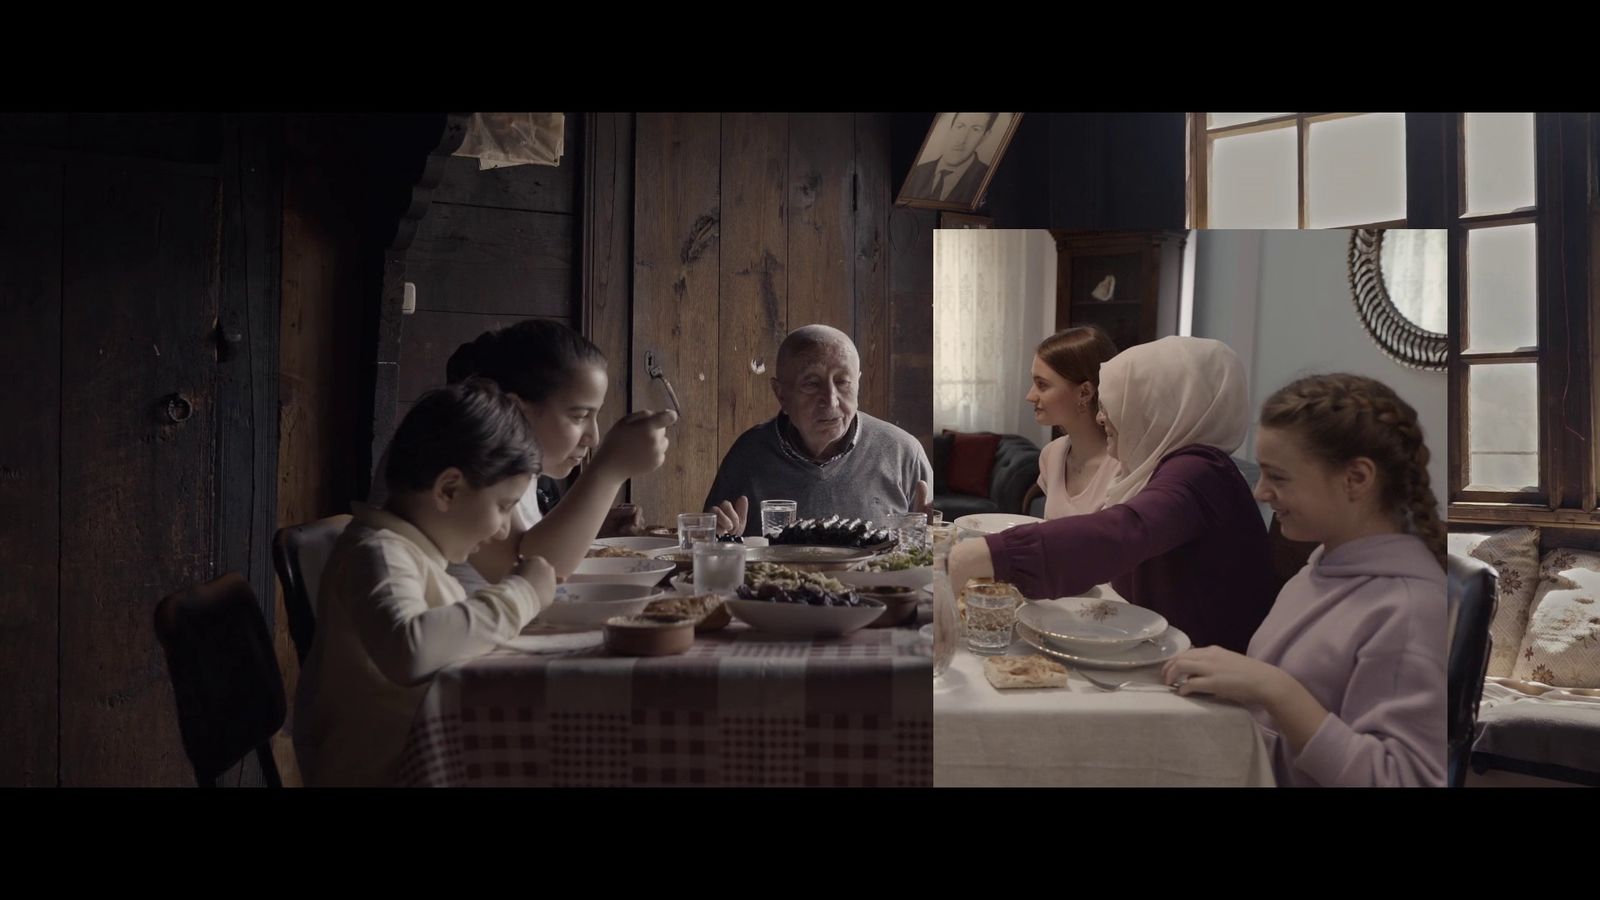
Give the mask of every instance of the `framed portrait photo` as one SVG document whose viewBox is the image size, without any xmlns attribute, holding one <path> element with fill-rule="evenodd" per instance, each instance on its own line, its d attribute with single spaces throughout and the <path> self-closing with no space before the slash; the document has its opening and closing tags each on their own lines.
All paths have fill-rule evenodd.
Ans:
<svg viewBox="0 0 1600 900">
<path fill-rule="evenodd" d="M 940 113 L 935 118 L 896 200 L 897 205 L 960 212 L 975 212 L 1021 118 L 1022 113 Z"/>
</svg>

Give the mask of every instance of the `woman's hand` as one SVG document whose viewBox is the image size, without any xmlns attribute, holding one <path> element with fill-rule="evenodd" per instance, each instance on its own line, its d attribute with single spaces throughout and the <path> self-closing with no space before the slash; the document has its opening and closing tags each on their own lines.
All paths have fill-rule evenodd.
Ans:
<svg viewBox="0 0 1600 900">
<path fill-rule="evenodd" d="M 986 540 L 973 538 L 958 543 L 951 549 L 948 559 L 948 569 L 951 587 L 954 595 L 959 597 L 966 584 L 972 579 L 983 577 L 992 578 L 994 574 L 993 560 Z"/>
</svg>

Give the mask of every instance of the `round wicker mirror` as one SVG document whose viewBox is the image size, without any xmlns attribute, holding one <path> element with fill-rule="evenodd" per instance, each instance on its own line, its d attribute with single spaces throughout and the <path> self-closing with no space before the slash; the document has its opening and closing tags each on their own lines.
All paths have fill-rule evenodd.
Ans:
<svg viewBox="0 0 1600 900">
<path fill-rule="evenodd" d="M 1447 346 L 1444 318 L 1445 246 L 1442 231 L 1393 231 L 1359 229 L 1352 232 L 1349 253 L 1349 274 L 1353 299 L 1364 327 L 1386 354 L 1407 367 L 1440 372 L 1446 368 Z M 1386 235 L 1391 246 L 1385 251 Z"/>
</svg>

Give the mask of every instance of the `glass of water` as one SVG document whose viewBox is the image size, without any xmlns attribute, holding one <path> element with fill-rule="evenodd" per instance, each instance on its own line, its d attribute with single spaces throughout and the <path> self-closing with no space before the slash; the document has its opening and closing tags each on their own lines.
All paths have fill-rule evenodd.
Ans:
<svg viewBox="0 0 1600 900">
<path fill-rule="evenodd" d="M 769 539 L 797 520 L 797 504 L 795 500 L 764 500 L 760 502 L 761 534 Z"/>
<path fill-rule="evenodd" d="M 713 593 L 724 597 L 731 596 L 744 582 L 746 545 L 709 540 L 696 542 L 693 546 L 693 580 L 696 594 Z"/>
<path fill-rule="evenodd" d="M 715 541 L 717 528 L 715 513 L 684 513 L 677 516 L 680 549 L 692 549 L 696 541 Z"/>
<path fill-rule="evenodd" d="M 974 654 L 993 655 L 1004 653 L 1012 643 L 1016 612 L 1023 599 L 1014 586 L 997 582 L 969 583 L 964 595 L 966 610 L 966 630 L 968 647 Z"/>
<path fill-rule="evenodd" d="M 930 547 L 930 528 L 927 516 L 923 513 L 908 513 L 892 517 L 889 524 L 896 532 L 898 550 L 905 551 Z"/>
</svg>

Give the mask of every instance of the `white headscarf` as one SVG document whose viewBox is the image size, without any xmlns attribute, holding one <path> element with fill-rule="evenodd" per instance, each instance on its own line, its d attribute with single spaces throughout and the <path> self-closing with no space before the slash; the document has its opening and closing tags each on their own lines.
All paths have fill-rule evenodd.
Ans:
<svg viewBox="0 0 1600 900">
<path fill-rule="evenodd" d="M 1224 343 L 1209 339 L 1173 336 L 1128 348 L 1100 366 L 1100 403 L 1115 431 L 1121 471 L 1108 488 L 1105 506 L 1124 502 L 1142 490 L 1158 463 L 1169 452 L 1195 443 L 1212 446 L 1231 454 L 1243 443 L 1251 419 L 1245 370 L 1237 355 Z"/>
</svg>

